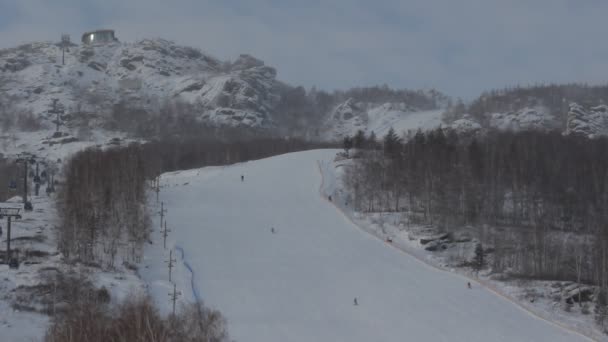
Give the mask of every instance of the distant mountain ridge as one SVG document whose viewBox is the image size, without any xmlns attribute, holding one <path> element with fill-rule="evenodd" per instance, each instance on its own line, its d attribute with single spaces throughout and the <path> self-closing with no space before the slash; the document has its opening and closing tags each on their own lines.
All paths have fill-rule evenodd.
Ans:
<svg viewBox="0 0 608 342">
<path fill-rule="evenodd" d="M 194 48 L 180 45 L 164 39 L 143 39 L 132 43 L 125 42 L 73 45 L 66 52 L 64 66 L 60 44 L 47 42 L 26 44 L 13 48 L 0 50 L 0 123 L 4 129 L 21 117 L 27 124 L 40 117 L 43 126 L 49 129 L 55 126 L 57 116 L 51 105 L 55 99 L 61 112 L 61 122 L 70 130 L 91 119 L 91 128 L 101 127 L 129 131 L 135 127 L 149 135 L 162 130 L 165 124 L 181 120 L 180 115 L 189 115 L 179 127 L 192 127 L 199 124 L 211 126 L 250 129 L 274 135 L 304 137 L 315 140 L 338 140 L 359 130 L 382 137 L 392 126 L 399 134 L 412 130 L 451 127 L 459 131 L 482 131 L 490 129 L 513 130 L 558 130 L 565 133 L 593 137 L 608 135 L 608 122 L 604 103 L 608 103 L 608 86 L 553 85 L 516 88 L 487 92 L 467 105 L 461 103 L 453 104 L 449 97 L 435 90 L 394 90 L 384 85 L 329 92 L 290 85 L 277 79 L 277 70 L 254 57 L 243 53 L 233 61 L 222 61 Z M 175 117 L 160 119 L 168 103 L 186 105 L 180 110 L 173 108 Z M 147 123 L 152 116 L 157 120 L 154 124 Z"/>
<path fill-rule="evenodd" d="M 193 115 L 191 119 L 210 126 L 249 128 L 265 131 L 271 134 L 303 136 L 313 139 L 333 140 L 362 128 L 382 135 L 390 125 L 398 125 L 412 113 L 439 108 L 449 101 L 448 97 L 434 90 L 424 91 L 394 90 L 385 86 L 360 88 L 330 93 L 313 89 L 309 91 L 277 80 L 277 71 L 260 60 L 244 53 L 232 62 L 221 61 L 194 48 L 180 45 L 164 39 L 143 39 L 133 43 L 119 42 L 73 45 L 65 52 L 65 65 L 62 64 L 62 51 L 59 44 L 44 42 L 26 44 L 13 48 L 0 50 L 0 110 L 29 112 L 49 127 L 54 126 L 56 116 L 50 108 L 56 99 L 67 125 L 75 126 L 75 117 L 97 120 L 93 127 L 103 120 L 119 122 L 108 127 L 120 130 L 124 116 L 134 116 L 127 120 L 140 122 L 169 102 L 185 104 Z M 354 109 L 353 118 L 341 112 L 347 108 Z"/>
</svg>

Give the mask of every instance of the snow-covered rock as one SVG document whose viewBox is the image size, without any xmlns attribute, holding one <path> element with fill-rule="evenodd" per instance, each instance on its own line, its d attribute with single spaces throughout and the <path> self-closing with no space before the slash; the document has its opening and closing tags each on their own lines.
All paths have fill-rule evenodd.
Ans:
<svg viewBox="0 0 608 342">
<path fill-rule="evenodd" d="M 532 106 L 525 106 L 520 109 L 502 112 L 491 112 L 480 114 L 473 118 L 467 114 L 460 114 L 447 126 L 460 133 L 471 132 L 486 132 L 493 129 L 508 131 L 524 131 L 528 130 L 543 131 L 559 131 L 566 135 L 576 135 L 590 138 L 608 135 L 608 106 L 603 104 L 586 107 L 572 101 L 569 106 L 568 112 L 562 112 L 561 108 L 555 108 L 551 109 L 547 106 L 541 104 Z M 517 101 L 512 105 L 517 106 Z M 535 103 L 543 102 L 539 100 Z"/>
<path fill-rule="evenodd" d="M 475 134 L 482 130 L 482 126 L 473 119 L 469 115 L 465 114 L 462 118 L 458 119 L 451 123 L 448 127 L 453 130 L 460 134 Z"/>
<path fill-rule="evenodd" d="M 568 112 L 566 129 L 564 133 L 567 135 L 578 135 L 592 138 L 597 136 L 608 135 L 608 106 L 604 105 L 593 107 L 587 110 L 582 106 L 576 103 L 571 103 Z"/>
<path fill-rule="evenodd" d="M 357 104 L 353 99 L 350 99 L 345 102 L 335 107 L 335 108 L 329 116 L 327 122 L 325 123 L 327 132 L 326 133 L 329 139 L 333 138 L 340 139 L 346 136 L 353 135 L 357 130 L 361 130 L 365 131 L 369 120 L 369 118 L 366 111 Z"/>
<path fill-rule="evenodd" d="M 538 106 L 532 108 L 526 107 L 516 111 L 505 113 L 491 113 L 489 123 L 490 127 L 502 130 L 515 130 L 519 131 L 524 130 L 549 130 L 555 127 L 555 120 L 546 107 Z"/>
</svg>

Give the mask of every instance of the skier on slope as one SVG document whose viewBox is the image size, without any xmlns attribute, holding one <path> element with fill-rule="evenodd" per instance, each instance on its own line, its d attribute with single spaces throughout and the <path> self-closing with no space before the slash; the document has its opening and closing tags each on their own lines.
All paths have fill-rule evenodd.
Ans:
<svg viewBox="0 0 608 342">
<path fill-rule="evenodd" d="M 241 175 L 241 181 L 244 182 L 244 175 Z"/>
<path fill-rule="evenodd" d="M 470 289 L 473 287 L 471 287 L 471 283 L 469 282 L 467 282 L 467 286 L 469 290 Z"/>
<path fill-rule="evenodd" d="M 354 305 L 357 306 L 358 306 L 358 301 L 356 296 L 354 299 Z"/>
<path fill-rule="evenodd" d="M 271 233 L 274 234 L 276 233 L 274 232 L 276 232 L 274 227 L 271 227 Z"/>
</svg>

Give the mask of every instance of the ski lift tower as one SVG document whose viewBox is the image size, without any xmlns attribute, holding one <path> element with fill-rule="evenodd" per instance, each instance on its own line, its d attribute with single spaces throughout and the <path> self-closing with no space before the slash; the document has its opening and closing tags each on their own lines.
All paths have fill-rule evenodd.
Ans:
<svg viewBox="0 0 608 342">
<path fill-rule="evenodd" d="M 71 37 L 67 34 L 62 34 L 61 39 L 62 59 L 62 65 L 65 65 L 65 53 L 66 51 L 69 52 L 70 38 Z"/>
<path fill-rule="evenodd" d="M 31 155 L 21 154 L 17 160 L 15 161 L 18 163 L 23 163 L 24 167 L 24 175 L 23 196 L 23 200 L 24 210 L 29 211 L 33 210 L 33 208 L 32 203 L 27 200 L 27 195 L 28 173 L 28 163 L 32 163 L 33 165 L 36 161 L 33 155 Z"/>
<path fill-rule="evenodd" d="M 6 240 L 7 242 L 5 258 L 4 260 L 6 264 L 10 264 L 12 259 L 11 256 L 10 242 L 11 240 L 11 222 L 12 218 L 21 219 L 20 210 L 22 208 L 11 206 L 7 203 L 0 205 L 0 219 L 7 217 L 7 235 Z"/>
<path fill-rule="evenodd" d="M 53 97 L 52 102 L 51 109 L 48 110 L 48 113 L 52 115 L 55 114 L 56 116 L 55 122 L 56 126 L 56 130 L 53 136 L 54 138 L 59 137 L 60 137 L 59 128 L 61 124 L 62 126 L 61 119 L 61 115 L 64 114 L 64 110 L 62 105 L 58 103 L 59 99 Z"/>
<path fill-rule="evenodd" d="M 49 195 L 54 192 L 55 192 L 55 185 L 54 177 L 57 170 L 57 166 L 53 163 L 49 163 L 46 167 L 47 177 L 47 186 L 46 191 L 47 195 Z"/>
</svg>

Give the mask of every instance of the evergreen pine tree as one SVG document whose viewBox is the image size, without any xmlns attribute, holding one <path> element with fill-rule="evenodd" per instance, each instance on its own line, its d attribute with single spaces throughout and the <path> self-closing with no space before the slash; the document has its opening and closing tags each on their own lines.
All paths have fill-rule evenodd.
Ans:
<svg viewBox="0 0 608 342">
<path fill-rule="evenodd" d="M 475 255 L 474 259 L 473 266 L 477 273 L 478 274 L 480 270 L 484 267 L 484 256 L 483 247 L 481 243 L 478 243 L 475 248 Z"/>
<path fill-rule="evenodd" d="M 371 131 L 371 132 L 368 139 L 367 138 L 366 147 L 369 149 L 375 150 L 378 146 L 377 139 L 376 135 L 374 131 Z"/>
<path fill-rule="evenodd" d="M 363 149 L 365 146 L 366 138 L 365 134 L 362 130 L 358 130 L 355 135 L 353 139 L 353 147 L 356 149 Z"/>
<path fill-rule="evenodd" d="M 343 147 L 347 156 L 349 155 L 349 151 L 353 146 L 353 139 L 349 136 L 345 136 L 343 142 Z"/>
<path fill-rule="evenodd" d="M 608 304 L 607 297 L 605 289 L 599 289 L 595 303 L 595 319 L 597 323 L 605 329 L 606 329 L 606 319 L 608 316 Z"/>
<path fill-rule="evenodd" d="M 400 137 L 396 134 L 395 130 L 391 127 L 388 132 L 384 138 L 384 154 L 389 157 L 394 157 L 398 155 L 400 150 L 401 145 L 401 141 Z"/>
</svg>

